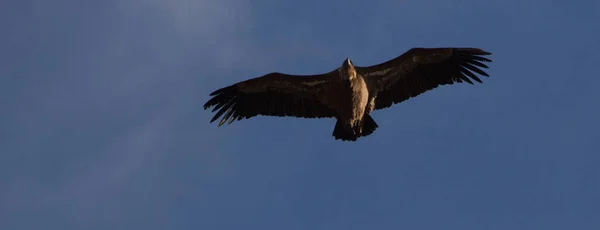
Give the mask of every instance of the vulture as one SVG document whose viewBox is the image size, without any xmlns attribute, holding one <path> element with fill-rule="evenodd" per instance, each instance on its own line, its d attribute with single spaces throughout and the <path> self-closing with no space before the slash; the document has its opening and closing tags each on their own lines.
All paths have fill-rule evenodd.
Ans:
<svg viewBox="0 0 600 230">
<path fill-rule="evenodd" d="M 492 61 L 484 56 L 492 54 L 479 48 L 457 47 L 429 48 L 415 47 L 392 59 L 372 66 L 357 66 L 347 57 L 340 67 L 325 73 L 309 75 L 296 75 L 277 72 L 272 72 L 262 76 L 239 82 L 216 90 L 210 94 L 211 98 L 203 106 L 205 110 L 214 106 L 212 112 L 216 112 L 210 123 L 219 119 L 218 128 L 225 123 L 231 124 L 235 120 L 247 119 L 258 115 L 269 116 L 308 118 L 335 118 L 336 120 L 332 135 L 336 140 L 355 141 L 359 138 L 372 134 L 379 126 L 370 114 L 375 110 L 384 109 L 442 85 L 466 82 L 473 85 L 473 81 L 484 83 L 476 74 L 489 77 L 484 70 L 489 67 L 483 63 Z"/>
</svg>

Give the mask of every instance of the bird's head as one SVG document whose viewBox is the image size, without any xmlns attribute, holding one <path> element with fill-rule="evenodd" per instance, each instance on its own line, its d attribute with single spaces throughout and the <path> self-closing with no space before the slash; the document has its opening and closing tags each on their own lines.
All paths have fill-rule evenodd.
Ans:
<svg viewBox="0 0 600 230">
<path fill-rule="evenodd" d="M 339 69 L 340 75 L 343 78 L 347 79 L 351 79 L 355 77 L 356 75 L 355 67 L 354 66 L 352 62 L 349 58 L 346 58 L 342 64 L 341 68 Z"/>
<path fill-rule="evenodd" d="M 354 67 L 352 61 L 348 58 L 346 58 L 343 63 L 342 66 L 343 68 L 347 69 L 352 67 L 352 68 Z"/>
</svg>

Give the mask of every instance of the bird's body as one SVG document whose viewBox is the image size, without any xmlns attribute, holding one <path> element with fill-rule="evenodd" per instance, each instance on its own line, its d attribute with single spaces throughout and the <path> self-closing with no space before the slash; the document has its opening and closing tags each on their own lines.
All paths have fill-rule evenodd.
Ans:
<svg viewBox="0 0 600 230">
<path fill-rule="evenodd" d="M 487 68 L 482 62 L 490 62 L 491 60 L 478 56 L 491 54 L 475 48 L 413 48 L 404 54 L 389 61 L 377 65 L 365 67 L 354 66 L 348 57 L 339 68 L 323 74 L 304 76 L 279 73 L 270 73 L 263 76 L 234 84 L 211 93 L 212 98 L 204 105 L 205 109 L 215 105 L 214 111 L 219 110 L 211 122 L 223 115 L 220 125 L 229 120 L 229 122 L 258 115 L 279 116 L 291 116 L 307 118 L 333 118 L 337 120 L 332 134 L 337 140 L 356 141 L 358 137 L 370 135 L 379 127 L 370 114 L 374 110 L 385 108 L 442 85 L 465 81 L 472 84 L 471 79 L 481 82 L 471 71 L 487 76 L 487 74 L 476 67 Z"/>
<path fill-rule="evenodd" d="M 335 109 L 338 115 L 337 119 L 340 126 L 336 125 L 338 133 L 351 132 L 357 135 L 362 134 L 362 122 L 365 115 L 368 115 L 367 107 L 369 99 L 369 92 L 368 87 L 362 75 L 358 74 L 351 63 L 351 61 L 347 58 L 342 66 L 338 70 L 340 82 L 332 84 L 337 86 L 340 88 L 331 87 L 328 89 L 330 94 L 340 93 L 344 96 L 336 97 L 337 101 L 333 104 L 341 106 Z M 334 136 L 336 132 L 334 129 Z"/>
</svg>

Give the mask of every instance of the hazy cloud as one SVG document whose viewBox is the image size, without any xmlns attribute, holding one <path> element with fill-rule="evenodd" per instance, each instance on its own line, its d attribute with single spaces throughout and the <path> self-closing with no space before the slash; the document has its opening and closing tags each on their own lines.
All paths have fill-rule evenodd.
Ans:
<svg viewBox="0 0 600 230">
<path fill-rule="evenodd" d="M 31 59 L 33 66 L 53 61 L 52 71 L 39 72 L 34 69 L 26 70 L 12 69 L 20 73 L 16 79 L 2 81 L 20 89 L 15 91 L 6 111 L 13 111 L 3 117 L 7 128 L 12 131 L 2 148 L 11 155 L 4 156 L 5 173 L 0 195 L 2 222 L 17 219 L 15 215 L 32 210 L 62 219 L 72 219 L 81 225 L 103 219 L 121 219 L 128 214 L 112 204 L 123 197 L 123 192 L 133 189 L 142 194 L 145 190 L 128 187 L 137 180 L 136 173 L 148 167 L 148 159 L 155 160 L 169 153 L 166 143 L 171 140 L 168 135 L 178 123 L 178 118 L 201 107 L 192 83 L 199 83 L 210 78 L 187 73 L 196 70 L 188 67 L 192 63 L 200 69 L 224 67 L 243 58 L 247 40 L 239 36 L 252 23 L 250 9 L 244 1 L 119 1 L 99 9 L 99 13 L 89 15 L 70 12 L 57 18 L 40 24 L 40 28 L 51 26 L 70 32 L 75 40 L 69 41 L 58 41 L 39 47 L 53 53 L 47 58 Z M 49 5 L 46 12 L 37 7 L 22 9 L 37 12 L 40 18 L 61 7 Z M 64 35 L 48 33 L 46 40 Z M 109 16 L 107 21 L 93 18 Z M 34 165 L 25 165 L 32 160 L 39 162 Z M 82 7 L 71 10 L 87 11 Z M 48 176 L 57 173 L 60 177 Z M 213 157 L 213 163 L 220 160 Z"/>
</svg>

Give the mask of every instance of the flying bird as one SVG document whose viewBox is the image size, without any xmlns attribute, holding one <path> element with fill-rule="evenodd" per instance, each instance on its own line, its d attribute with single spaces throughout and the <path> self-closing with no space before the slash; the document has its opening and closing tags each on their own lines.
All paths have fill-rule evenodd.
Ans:
<svg viewBox="0 0 600 230">
<path fill-rule="evenodd" d="M 276 72 L 272 72 L 259 77 L 239 82 L 212 92 L 211 97 L 204 105 L 205 110 L 214 106 L 213 112 L 217 111 L 210 123 L 222 117 L 218 126 L 238 120 L 251 118 L 257 115 L 306 118 L 335 118 L 336 120 L 332 135 L 336 140 L 355 141 L 359 138 L 372 134 L 379 126 L 369 114 L 375 110 L 384 109 L 442 85 L 466 82 L 473 85 L 472 80 L 483 83 L 476 74 L 488 77 L 490 76 L 481 69 L 489 67 L 483 63 L 492 61 L 484 56 L 492 54 L 477 48 L 466 48 L 450 47 L 448 48 L 412 48 L 401 55 L 382 63 L 366 67 L 355 66 L 349 58 L 345 59 L 340 67 L 326 73 L 310 75 L 295 75 Z"/>
</svg>

